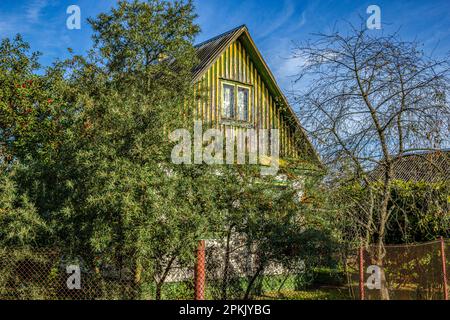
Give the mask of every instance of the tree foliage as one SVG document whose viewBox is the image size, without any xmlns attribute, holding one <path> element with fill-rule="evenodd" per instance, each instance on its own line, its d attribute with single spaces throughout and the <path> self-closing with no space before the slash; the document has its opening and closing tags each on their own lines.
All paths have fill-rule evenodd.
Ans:
<svg viewBox="0 0 450 320">
<path fill-rule="evenodd" d="M 167 135 L 174 129 L 193 128 L 192 105 L 201 97 L 195 97 L 192 85 L 192 70 L 198 61 L 193 42 L 199 30 L 192 1 L 149 1 L 119 1 L 116 7 L 89 20 L 93 30 L 93 48 L 84 56 L 73 56 L 65 61 L 57 61 L 42 74 L 37 75 L 38 64 L 37 55 L 29 52 L 29 46 L 19 36 L 14 40 L 4 40 L 0 47 L 0 108 L 1 178 L 0 211 L 1 245 L 58 248 L 67 256 L 80 258 L 90 270 L 99 270 L 106 266 L 132 273 L 132 282 L 139 288 L 151 288 L 153 297 L 159 300 L 170 270 L 193 265 L 197 241 L 203 238 L 228 239 L 235 237 L 245 238 L 250 246 L 256 245 L 261 259 L 255 278 L 272 262 L 287 264 L 298 263 L 304 239 L 301 235 L 305 230 L 313 229 L 320 233 L 320 220 L 312 210 L 311 194 L 298 196 L 298 190 L 289 185 L 275 188 L 272 179 L 259 177 L 259 168 L 243 166 L 176 165 L 171 162 L 172 144 Z M 282 173 L 294 179 L 299 176 L 299 166 L 295 165 Z M 309 168 L 303 172 L 305 185 L 312 182 L 306 179 L 314 170 Z"/>
</svg>

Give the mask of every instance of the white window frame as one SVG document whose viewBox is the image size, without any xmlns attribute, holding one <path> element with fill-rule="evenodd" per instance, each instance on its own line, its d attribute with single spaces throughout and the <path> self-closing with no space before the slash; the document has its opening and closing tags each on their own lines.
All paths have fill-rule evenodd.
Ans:
<svg viewBox="0 0 450 320">
<path fill-rule="evenodd" d="M 230 120 L 234 121 L 245 122 L 245 123 L 250 122 L 250 112 L 252 104 L 252 85 L 247 85 L 237 82 L 225 80 L 221 80 L 221 118 L 224 120 Z M 234 103 L 233 110 L 234 114 L 230 117 L 224 117 L 224 106 L 225 102 L 224 95 L 225 90 L 224 89 L 225 85 L 232 86 L 234 87 Z M 239 89 L 244 89 L 248 91 L 246 119 L 241 119 L 240 117 L 238 105 L 239 106 L 238 96 L 239 98 Z"/>
</svg>

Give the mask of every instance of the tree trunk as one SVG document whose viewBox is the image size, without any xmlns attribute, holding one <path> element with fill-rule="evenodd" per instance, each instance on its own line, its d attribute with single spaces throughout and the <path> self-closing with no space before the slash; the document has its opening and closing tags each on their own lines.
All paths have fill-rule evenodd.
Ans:
<svg viewBox="0 0 450 320">
<path fill-rule="evenodd" d="M 155 299 L 155 300 L 160 301 L 161 299 L 162 284 L 165 282 L 159 282 L 156 284 Z"/>
<path fill-rule="evenodd" d="M 254 274 L 250 280 L 246 290 L 246 292 L 244 296 L 244 300 L 249 300 L 250 294 L 253 286 L 256 280 L 264 268 L 263 264 L 260 264 L 260 265 L 257 270 L 255 274 Z"/>
<path fill-rule="evenodd" d="M 384 265 L 383 261 L 386 254 L 384 246 L 384 236 L 386 228 L 386 224 L 388 219 L 388 208 L 390 193 L 390 181 L 386 181 L 386 185 L 384 186 L 383 199 L 380 216 L 380 225 L 378 242 L 377 249 L 377 264 L 380 268 L 380 273 L 381 271 L 380 278 L 381 282 L 380 295 L 382 300 L 390 300 L 388 286 L 386 279 L 386 275 L 384 271 Z"/>
<path fill-rule="evenodd" d="M 382 240 L 378 242 L 377 251 L 377 265 L 380 269 L 380 296 L 382 300 L 390 300 L 390 296 L 389 292 L 388 285 L 384 269 L 384 265 L 383 260 L 385 255 L 383 242 Z"/>
<path fill-rule="evenodd" d="M 161 300 L 162 291 L 162 287 L 165 282 L 166 279 L 175 260 L 176 260 L 177 254 L 174 254 L 169 261 L 168 264 L 165 269 L 163 274 L 159 280 L 157 281 L 156 282 L 155 299 L 159 301 L 160 300 Z"/>
<path fill-rule="evenodd" d="M 376 261 L 381 273 L 380 276 L 381 283 L 380 294 L 382 300 L 390 300 L 390 298 L 387 281 L 384 269 L 384 262 L 385 254 L 384 239 L 386 227 L 389 217 L 389 211 L 388 207 L 390 198 L 391 189 L 391 185 L 392 169 L 389 162 L 386 168 L 386 173 L 384 181 L 383 190 L 383 199 L 380 212 L 379 235 L 376 256 Z"/>
</svg>

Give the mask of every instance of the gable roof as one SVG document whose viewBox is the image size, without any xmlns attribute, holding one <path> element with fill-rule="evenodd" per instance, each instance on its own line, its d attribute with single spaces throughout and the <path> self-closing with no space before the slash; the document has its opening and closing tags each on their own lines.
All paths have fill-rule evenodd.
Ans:
<svg viewBox="0 0 450 320">
<path fill-rule="evenodd" d="M 197 56 L 199 60 L 199 64 L 194 68 L 193 72 L 194 82 L 196 82 L 209 68 L 209 66 L 213 64 L 217 58 L 219 58 L 222 52 L 227 49 L 230 44 L 236 39 L 237 39 L 236 35 L 241 33 L 243 28 L 247 28 L 243 25 L 219 35 L 206 41 L 196 45 Z"/>
<path fill-rule="evenodd" d="M 425 182 L 432 183 L 450 181 L 450 149 L 445 149 L 441 150 L 407 154 L 401 157 L 396 158 L 393 166 L 394 178 L 395 180 L 399 180 L 415 182 Z M 368 176 L 374 180 L 379 180 L 383 178 L 384 174 L 384 170 L 382 167 L 378 167 Z"/>
<path fill-rule="evenodd" d="M 322 167 L 322 163 L 319 156 L 310 141 L 305 131 L 290 104 L 277 83 L 273 74 L 255 44 L 250 34 L 246 25 L 243 25 L 238 27 L 203 42 L 195 46 L 197 53 L 199 63 L 193 70 L 193 83 L 197 82 L 220 57 L 225 50 L 235 41 L 239 39 L 250 56 L 256 68 L 262 77 L 270 92 L 275 98 L 279 98 L 283 104 L 287 107 L 287 111 L 288 116 L 294 123 L 303 137 L 303 139 L 308 145 L 309 152 L 313 159 Z"/>
</svg>

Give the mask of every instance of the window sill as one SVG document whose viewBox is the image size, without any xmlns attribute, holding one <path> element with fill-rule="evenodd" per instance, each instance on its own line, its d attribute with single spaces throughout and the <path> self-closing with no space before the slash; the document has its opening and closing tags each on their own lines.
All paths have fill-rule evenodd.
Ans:
<svg viewBox="0 0 450 320">
<path fill-rule="evenodd" d="M 223 119 L 220 121 L 220 125 L 226 125 L 239 127 L 251 129 L 255 126 L 251 123 L 247 121 L 236 120 L 232 119 Z"/>
</svg>

